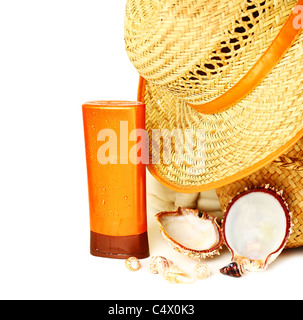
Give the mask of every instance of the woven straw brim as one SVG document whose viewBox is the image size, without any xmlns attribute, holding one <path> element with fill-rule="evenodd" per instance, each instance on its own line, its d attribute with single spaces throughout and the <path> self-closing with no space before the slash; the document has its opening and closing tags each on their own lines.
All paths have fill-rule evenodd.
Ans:
<svg viewBox="0 0 303 320">
<path fill-rule="evenodd" d="M 154 0 L 128 0 L 127 5 L 125 24 L 125 35 L 127 54 L 141 76 L 155 84 L 162 86 L 165 90 L 193 105 L 206 103 L 220 96 L 236 84 L 252 67 L 266 51 L 282 28 L 297 2 L 296 0 L 235 0 L 231 1 L 219 0 L 190 0 L 177 1 L 168 0 L 163 2 Z"/>
<path fill-rule="evenodd" d="M 194 142 L 194 157 L 188 158 L 182 165 L 175 160 L 174 145 L 171 149 L 171 155 L 172 163 L 167 165 L 162 161 L 158 164 L 151 164 L 149 168 L 152 174 L 161 182 L 172 189 L 184 192 L 202 191 L 216 188 L 240 179 L 258 170 L 275 159 L 299 141 L 303 134 L 303 75 L 302 71 L 303 61 L 303 33 L 299 38 L 269 76 L 249 95 L 239 103 L 226 111 L 212 115 L 206 115 L 196 112 L 182 100 L 159 86 L 148 82 L 139 88 L 139 95 L 146 104 L 147 128 L 151 137 L 154 129 L 167 129 L 171 132 L 175 129 L 191 129 L 197 132 L 197 138 Z M 200 130 L 205 131 L 205 163 L 201 158 L 201 140 L 198 136 Z M 151 156 L 155 147 L 150 143 L 150 150 Z"/>
<path fill-rule="evenodd" d="M 229 203 L 239 192 L 243 192 L 245 188 L 249 188 L 260 187 L 265 184 L 269 184 L 280 191 L 283 191 L 283 196 L 286 200 L 292 213 L 292 232 L 289 240 L 287 244 L 287 248 L 291 248 L 303 246 L 303 140 L 300 140 L 291 150 L 272 163 L 266 166 L 257 172 L 241 180 L 218 189 L 217 192 L 223 212 L 226 209 Z"/>
</svg>

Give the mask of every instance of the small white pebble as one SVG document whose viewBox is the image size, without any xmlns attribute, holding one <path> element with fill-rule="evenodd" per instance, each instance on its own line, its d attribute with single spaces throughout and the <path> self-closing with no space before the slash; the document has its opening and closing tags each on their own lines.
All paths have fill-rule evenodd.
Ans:
<svg viewBox="0 0 303 320">
<path fill-rule="evenodd" d="M 197 264 L 195 268 L 195 274 L 198 279 L 203 280 L 204 280 L 210 277 L 210 272 L 209 268 L 206 264 L 200 263 L 201 264 Z"/>
<path fill-rule="evenodd" d="M 141 264 L 139 260 L 135 257 L 132 257 L 128 258 L 125 262 L 125 264 L 128 270 L 133 271 L 131 272 L 137 271 L 141 268 Z"/>
</svg>

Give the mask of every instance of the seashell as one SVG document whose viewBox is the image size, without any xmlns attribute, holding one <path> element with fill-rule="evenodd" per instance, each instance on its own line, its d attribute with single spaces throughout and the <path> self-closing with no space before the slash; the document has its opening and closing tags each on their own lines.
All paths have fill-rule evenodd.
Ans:
<svg viewBox="0 0 303 320">
<path fill-rule="evenodd" d="M 125 266 L 126 264 L 127 269 L 134 272 L 134 271 L 138 271 L 141 267 L 141 264 L 139 260 L 135 257 L 132 257 L 128 258 L 125 262 Z"/>
<path fill-rule="evenodd" d="M 226 275 L 237 278 L 243 277 L 242 276 L 245 272 L 245 271 L 242 265 L 238 265 L 238 263 L 236 262 L 234 262 L 221 269 L 220 270 L 221 274 Z"/>
<path fill-rule="evenodd" d="M 219 255 L 219 251 L 222 247 L 223 243 L 223 237 L 219 226 L 216 220 L 216 218 L 204 213 L 199 212 L 199 210 L 180 208 L 175 212 L 162 212 L 156 215 L 156 219 L 160 227 L 160 230 L 164 238 L 174 249 L 180 253 L 196 259 L 201 259 L 214 256 L 215 255 Z"/>
<path fill-rule="evenodd" d="M 224 241 L 232 254 L 232 260 L 233 264 L 221 269 L 221 273 L 233 276 L 237 276 L 241 275 L 246 271 L 262 271 L 277 258 L 285 247 L 291 233 L 291 215 L 286 202 L 281 193 L 268 185 L 263 187 L 247 190 L 237 195 L 229 204 L 225 212 L 222 225 Z"/>
<path fill-rule="evenodd" d="M 209 268 L 206 264 L 200 263 L 201 264 L 197 264 L 195 268 L 195 274 L 198 279 L 203 280 L 204 280 L 210 277 L 210 272 Z"/>
<path fill-rule="evenodd" d="M 164 270 L 164 269 L 168 268 L 173 264 L 172 261 L 169 260 L 164 257 L 160 256 L 154 256 L 151 258 L 151 262 L 150 262 L 148 267 L 150 272 L 154 274 L 162 273 Z"/>
<path fill-rule="evenodd" d="M 173 265 L 168 268 L 164 269 L 164 271 L 162 274 L 163 278 L 171 283 L 178 284 L 189 284 L 194 282 L 194 280 L 192 276 L 185 272 L 175 265 Z"/>
</svg>

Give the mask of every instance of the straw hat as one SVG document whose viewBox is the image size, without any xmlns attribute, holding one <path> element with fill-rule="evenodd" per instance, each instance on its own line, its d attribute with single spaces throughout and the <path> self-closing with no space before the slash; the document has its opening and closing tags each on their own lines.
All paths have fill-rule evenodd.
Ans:
<svg viewBox="0 0 303 320">
<path fill-rule="evenodd" d="M 260 169 L 277 158 L 297 143 L 303 135 L 303 33 L 296 5 L 303 5 L 303 0 L 231 0 L 128 0 L 126 9 L 125 30 L 126 47 L 129 57 L 141 76 L 139 88 L 139 100 L 145 102 L 147 109 L 146 127 L 152 139 L 154 129 L 168 129 L 171 133 L 175 129 L 191 129 L 195 133 L 193 142 L 185 134 L 185 147 L 189 143 L 193 143 L 193 153 L 187 153 L 182 163 L 176 158 L 175 139 L 170 150 L 160 138 L 158 147 L 154 139 L 150 145 L 151 163 L 154 149 L 163 151 L 163 160 L 149 165 L 150 172 L 162 183 L 175 191 L 194 192 L 217 188 L 242 178 Z M 166 162 L 164 158 L 171 149 L 172 162 Z"/>
</svg>

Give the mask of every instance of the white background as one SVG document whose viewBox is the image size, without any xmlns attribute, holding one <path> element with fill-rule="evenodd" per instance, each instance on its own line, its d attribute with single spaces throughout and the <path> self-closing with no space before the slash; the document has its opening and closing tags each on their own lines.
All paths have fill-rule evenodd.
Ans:
<svg viewBox="0 0 303 320">
<path fill-rule="evenodd" d="M 303 298 L 303 282 L 302 278 L 303 250 L 299 249 L 287 251 L 263 273 L 250 274 L 241 279 L 233 279 L 221 276 L 217 270 L 230 262 L 230 254 L 225 249 L 221 257 L 207 261 L 213 275 L 207 281 L 199 281 L 192 285 L 172 285 L 146 271 L 147 260 L 142 262 L 145 267 L 136 273 L 130 273 L 124 266 L 124 261 L 96 258 L 89 255 L 89 221 L 86 170 L 81 105 L 86 101 L 111 99 L 136 100 L 138 77 L 124 50 L 123 29 L 124 11 L 126 0 L 103 1 L 99 0 L 22 0 L 8 1 L 0 0 L 0 103 L 1 109 L 0 126 L 1 148 L 0 183 L 1 187 L 0 206 L 0 299 L 199 299 L 272 299 Z M 162 240 L 153 218 L 154 212 L 149 209 L 149 227 L 151 255 L 166 255 L 187 271 L 192 272 L 196 262 L 177 254 Z"/>
</svg>

